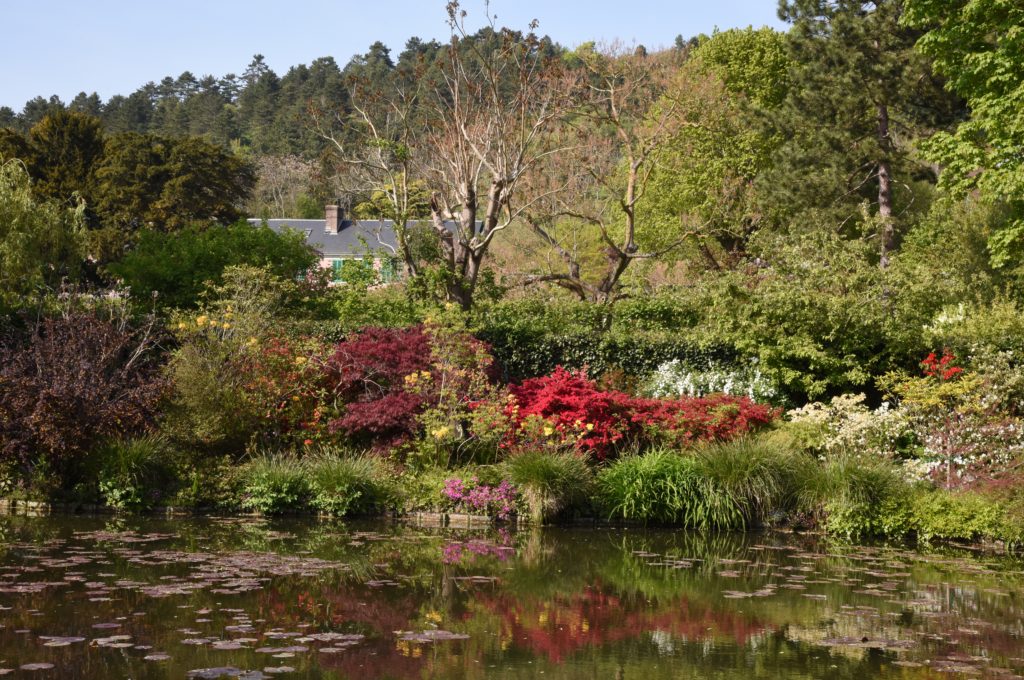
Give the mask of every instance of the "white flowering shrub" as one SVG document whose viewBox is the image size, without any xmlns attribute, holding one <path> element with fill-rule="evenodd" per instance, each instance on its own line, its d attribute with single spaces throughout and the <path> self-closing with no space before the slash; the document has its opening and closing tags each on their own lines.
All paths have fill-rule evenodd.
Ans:
<svg viewBox="0 0 1024 680">
<path fill-rule="evenodd" d="M 748 397 L 754 401 L 762 403 L 779 401 L 779 393 L 777 387 L 771 379 L 760 371 L 755 360 L 748 365 L 712 363 L 702 367 L 697 367 L 673 360 L 662 364 L 648 379 L 642 387 L 643 392 L 650 396 L 658 398 L 669 398 L 685 396 L 699 397 L 716 393 Z"/>
<path fill-rule="evenodd" d="M 865 405 L 865 394 L 848 394 L 835 397 L 829 403 L 815 402 L 788 412 L 787 419 L 804 445 L 814 450 L 823 458 L 842 455 L 858 457 L 865 456 L 894 460 L 904 455 L 914 436 L 914 431 L 905 411 L 893 408 L 887 401 L 874 410 Z"/>
</svg>

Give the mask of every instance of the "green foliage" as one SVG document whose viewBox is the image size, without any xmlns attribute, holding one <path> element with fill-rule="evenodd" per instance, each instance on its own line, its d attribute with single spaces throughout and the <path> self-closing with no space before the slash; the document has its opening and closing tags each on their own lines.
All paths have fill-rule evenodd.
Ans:
<svg viewBox="0 0 1024 680">
<path fill-rule="evenodd" d="M 196 306 L 205 285 L 221 283 L 225 267 L 245 265 L 264 268 L 273 275 L 292 279 L 303 274 L 316 264 L 317 256 L 305 242 L 304 235 L 298 232 L 277 233 L 266 226 L 254 226 L 244 221 L 228 226 L 194 226 L 168 233 L 147 230 L 142 233 L 134 249 L 119 261 L 109 266 L 110 272 L 122 280 L 135 297 L 145 300 L 155 297 L 158 304 L 165 307 L 188 308 Z"/>
<path fill-rule="evenodd" d="M 593 474 L 585 458 L 575 452 L 525 451 L 511 456 L 504 464 L 508 477 L 520 492 L 529 507 L 531 520 L 538 525 L 554 518 L 562 512 L 586 502 L 593 483 Z"/>
<path fill-rule="evenodd" d="M 428 511 L 438 511 L 441 500 L 441 493 L 447 479 L 458 476 L 463 476 L 460 470 L 452 470 L 435 466 L 416 469 L 406 469 L 402 475 L 397 481 L 401 490 L 402 502 L 402 508 L 403 512 Z M 473 473 L 467 472 L 464 476 L 469 476 Z"/>
<path fill-rule="evenodd" d="M 174 496 L 168 499 L 168 505 L 202 509 L 215 509 L 225 511 L 239 511 L 242 495 L 242 470 L 233 456 L 210 455 L 206 452 L 190 451 L 179 456 L 174 471 L 177 490 Z"/>
<path fill-rule="evenodd" d="M 926 541 L 936 539 L 973 541 L 998 539 L 1013 544 L 1020 544 L 1024 538 L 1024 527 L 1010 515 L 1006 506 L 991 497 L 973 492 L 948 492 L 941 490 L 918 491 L 913 497 L 913 527 L 919 538 Z"/>
<path fill-rule="evenodd" d="M 223 225 L 231 224 L 242 217 L 236 206 L 249 195 L 254 182 L 254 171 L 248 161 L 204 139 L 192 137 L 169 139 L 138 135 L 111 137 L 102 162 L 96 170 L 97 185 L 95 193 L 97 209 L 103 219 L 112 226 L 132 231 L 147 227 L 162 230 L 176 230 L 201 221 L 216 221 Z"/>
<path fill-rule="evenodd" d="M 779 445 L 778 441 L 763 437 L 756 438 L 746 437 L 729 442 L 710 444 L 697 449 L 695 454 L 700 465 L 700 474 L 709 479 L 729 497 L 741 513 L 743 525 L 759 525 L 765 523 L 773 513 L 783 512 L 792 507 L 797 492 L 796 481 L 799 476 L 799 469 L 813 463 L 810 458 Z"/>
<path fill-rule="evenodd" d="M 907 0 L 904 23 L 927 31 L 918 42 L 919 51 L 933 58 L 936 70 L 949 78 L 947 87 L 965 99 L 972 113 L 951 132 L 939 131 L 922 145 L 926 154 L 943 166 L 938 185 L 957 195 L 964 195 L 976 189 L 985 197 L 1010 203 L 1016 217 L 993 234 L 989 242 L 993 264 L 1001 268 L 1018 261 L 1024 245 L 1024 166 L 1020 151 L 1024 138 L 1024 47 L 1019 37 L 1024 21 L 1024 12 L 1018 4 L 1004 0 Z"/>
<path fill-rule="evenodd" d="M 691 59 L 702 61 L 706 67 L 718 73 L 730 91 L 746 95 L 760 107 L 771 107 L 781 103 L 789 88 L 789 70 L 791 66 L 784 34 L 768 27 L 756 29 L 749 27 L 744 29 L 716 30 L 711 37 L 701 42 L 691 55 Z"/>
<path fill-rule="evenodd" d="M 490 344 L 495 358 L 511 380 L 548 374 L 558 365 L 573 369 L 587 368 L 590 375 L 598 376 L 615 367 L 635 376 L 650 374 L 663 363 L 675 359 L 688 363 L 705 364 L 715 358 L 730 358 L 727 348 L 716 346 L 695 333 L 688 337 L 684 332 L 699 323 L 699 308 L 681 296 L 662 295 L 657 297 L 622 301 L 612 311 L 607 306 L 538 297 L 504 301 L 480 310 L 477 336 Z"/>
<path fill-rule="evenodd" d="M 30 158 L 25 159 L 35 182 L 33 189 L 34 193 L 40 201 L 52 200 L 64 205 L 77 203 L 75 196 L 86 197 L 92 194 L 95 170 L 104 150 L 104 138 L 99 119 L 78 112 L 62 111 L 51 114 L 32 127 L 27 137 Z"/>
<path fill-rule="evenodd" d="M 312 492 L 306 470 L 301 460 L 292 456 L 272 456 L 268 454 L 263 454 L 253 458 L 245 464 L 240 473 L 241 479 L 241 508 L 269 515 L 303 510 L 309 505 Z"/>
<path fill-rule="evenodd" d="M 371 290 L 348 285 L 331 288 L 327 296 L 328 302 L 332 305 L 337 328 L 342 333 L 348 333 L 369 326 L 392 328 L 410 326 L 421 322 L 426 312 L 424 306 L 411 299 L 402 288 L 391 286 Z"/>
<path fill-rule="evenodd" d="M 322 513 L 335 516 L 364 515 L 380 511 L 394 504 L 395 494 L 386 480 L 387 473 L 381 458 L 363 455 L 347 456 L 334 452 L 323 450 L 305 458 L 303 462 L 310 489 L 310 505 Z"/>
<path fill-rule="evenodd" d="M 110 440 L 101 445 L 97 451 L 92 452 L 93 464 L 97 466 L 97 477 L 99 494 L 105 504 L 109 507 L 121 510 L 140 510 L 167 498 L 166 494 L 171 475 L 170 470 L 172 452 L 167 442 L 159 436 L 146 435 L 133 438 Z"/>
<path fill-rule="evenodd" d="M 874 376 L 892 368 L 906 365 L 911 357 L 923 356 L 925 349 L 920 337 L 920 329 L 942 302 L 929 292 L 920 294 L 901 285 L 901 273 L 878 268 L 870 239 L 849 241 L 824 228 L 790 235 L 762 234 L 751 245 L 752 254 L 758 253 L 763 265 L 754 271 L 737 271 L 711 277 L 696 291 L 695 307 L 702 310 L 702 318 L 695 331 L 706 343 L 732 346 L 740 356 L 757 357 L 759 371 L 782 387 L 784 395 L 796 403 L 826 394 L 869 386 Z"/>
<path fill-rule="evenodd" d="M 911 488 L 891 463 L 854 456 L 837 456 L 826 461 L 818 467 L 802 471 L 800 478 L 800 502 L 802 506 L 824 517 L 824 526 L 829 533 L 851 539 L 879 536 L 902 538 L 912 531 L 910 496 Z"/>
<path fill-rule="evenodd" d="M 19 306 L 43 288 L 56 288 L 66 278 L 74 278 L 77 273 L 81 257 L 80 243 L 84 224 L 84 214 L 82 205 L 75 209 L 65 208 L 54 202 L 41 202 L 33 197 L 31 182 L 23 164 L 19 161 L 0 158 L 0 308 Z"/>
<path fill-rule="evenodd" d="M 902 3 L 898 0 L 884 0 L 866 5 L 856 0 L 783 0 L 779 5 L 779 16 L 792 24 L 787 36 L 793 66 L 786 100 L 769 114 L 771 130 L 783 140 L 768 171 L 758 177 L 759 200 L 774 222 L 782 224 L 800 220 L 810 212 L 818 212 L 833 230 L 859 219 L 865 205 L 873 217 L 882 213 L 885 197 L 891 203 L 893 222 L 885 218 L 877 225 L 882 249 L 896 246 L 885 228 L 906 228 L 905 210 L 918 200 L 913 181 L 930 173 L 913 149 L 912 141 L 955 119 L 956 107 L 933 76 L 928 60 L 913 49 L 918 33 L 899 24 Z M 883 167 L 899 188 L 886 187 L 880 179 Z"/>
</svg>

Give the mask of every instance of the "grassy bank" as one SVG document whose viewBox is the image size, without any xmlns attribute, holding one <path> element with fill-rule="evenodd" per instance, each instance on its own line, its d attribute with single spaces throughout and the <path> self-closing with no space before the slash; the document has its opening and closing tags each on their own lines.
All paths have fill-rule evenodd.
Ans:
<svg viewBox="0 0 1024 680">
<path fill-rule="evenodd" d="M 822 459 L 800 450 L 775 433 L 684 450 L 658 449 L 596 464 L 572 453 L 522 452 L 497 464 L 453 468 L 400 466 L 384 457 L 325 448 L 258 454 L 239 464 L 209 459 L 203 467 L 173 465 L 176 458 L 164 441 L 149 437 L 107 446 L 100 464 L 84 473 L 72 496 L 49 499 L 94 504 L 123 512 L 142 512 L 156 506 L 220 512 L 253 512 L 266 515 L 305 513 L 341 517 L 422 512 L 465 512 L 509 518 L 516 515 L 533 523 L 559 523 L 590 519 L 707 531 L 747 531 L 775 528 L 822 532 L 843 540 L 1002 542 L 1011 547 L 1024 543 L 1024 498 L 1006 489 L 955 491 L 908 479 L 896 463 L 845 455 Z M 44 499 L 41 494 L 22 494 L 22 498 Z"/>
</svg>

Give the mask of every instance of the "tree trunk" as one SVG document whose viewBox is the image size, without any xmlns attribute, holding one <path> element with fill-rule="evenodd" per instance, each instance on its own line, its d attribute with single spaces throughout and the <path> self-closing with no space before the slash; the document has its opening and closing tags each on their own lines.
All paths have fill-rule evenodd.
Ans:
<svg viewBox="0 0 1024 680">
<path fill-rule="evenodd" d="M 889 128 L 889 118 L 887 106 L 881 103 L 878 107 L 878 130 L 880 146 L 884 156 L 878 161 L 878 193 L 879 217 L 881 222 L 880 245 L 880 267 L 884 269 L 889 265 L 889 254 L 895 250 L 895 227 L 893 217 L 893 186 L 890 161 L 890 153 L 892 146 Z"/>
</svg>

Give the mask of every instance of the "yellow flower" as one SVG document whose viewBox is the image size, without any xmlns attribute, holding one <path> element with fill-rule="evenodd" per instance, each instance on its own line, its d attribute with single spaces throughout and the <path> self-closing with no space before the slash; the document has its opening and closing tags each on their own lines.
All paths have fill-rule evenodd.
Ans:
<svg viewBox="0 0 1024 680">
<path fill-rule="evenodd" d="M 404 376 L 404 381 L 408 384 L 415 384 L 419 377 L 419 373 L 412 373 Z"/>
<path fill-rule="evenodd" d="M 184 330 L 187 328 L 187 324 L 183 322 L 180 322 L 177 327 L 178 327 L 179 330 Z"/>
<path fill-rule="evenodd" d="M 205 325 L 208 319 L 209 318 L 205 315 L 200 315 L 200 316 L 196 318 L 196 321 L 197 325 L 201 326 Z"/>
<path fill-rule="evenodd" d="M 543 432 L 545 436 L 550 436 L 554 433 L 554 429 L 551 425 L 547 425 L 543 427 Z"/>
<path fill-rule="evenodd" d="M 447 426 L 443 426 L 439 428 L 432 431 L 431 434 L 434 438 L 439 439 L 444 439 L 449 433 L 451 429 Z"/>
<path fill-rule="evenodd" d="M 295 364 L 299 366 L 303 365 L 307 362 L 307 358 L 302 356 L 297 356 L 295 359 Z"/>
<path fill-rule="evenodd" d="M 226 330 L 230 328 L 231 326 L 231 324 L 227 322 L 225 322 L 222 324 L 222 328 Z"/>
<path fill-rule="evenodd" d="M 297 402 L 298 401 L 300 400 L 300 396 L 298 395 L 293 395 L 292 398 L 292 400 Z"/>
<path fill-rule="evenodd" d="M 256 338 L 251 336 L 247 341 L 248 346 L 249 345 L 254 345 L 258 342 Z"/>
<path fill-rule="evenodd" d="M 586 426 L 587 431 L 592 431 L 594 428 L 595 427 L 593 423 L 587 423 Z"/>
<path fill-rule="evenodd" d="M 431 611 L 426 613 L 425 617 L 427 620 L 437 624 L 441 623 L 442 619 L 442 615 L 436 610 Z"/>
</svg>

